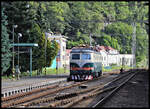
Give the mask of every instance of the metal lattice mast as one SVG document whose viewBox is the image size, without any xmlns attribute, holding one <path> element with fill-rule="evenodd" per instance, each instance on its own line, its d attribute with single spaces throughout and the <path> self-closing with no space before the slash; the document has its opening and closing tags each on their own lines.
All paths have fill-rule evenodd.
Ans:
<svg viewBox="0 0 150 109">
<path fill-rule="evenodd" d="M 134 57 L 133 60 L 133 67 L 136 67 L 136 23 L 134 22 L 132 23 L 133 29 L 132 42 L 132 53 Z"/>
</svg>

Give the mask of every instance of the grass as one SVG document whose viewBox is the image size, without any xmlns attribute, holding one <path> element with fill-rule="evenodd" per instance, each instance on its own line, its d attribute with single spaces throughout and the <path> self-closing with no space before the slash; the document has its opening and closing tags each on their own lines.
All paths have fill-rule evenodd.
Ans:
<svg viewBox="0 0 150 109">
<path fill-rule="evenodd" d="M 48 68 L 46 68 L 46 75 L 50 75 L 59 74 L 64 74 L 69 72 L 69 70 L 67 68 L 66 70 L 63 68 L 59 68 L 56 72 L 56 69 Z M 29 76 L 31 74 L 28 72 L 22 72 L 21 76 Z M 37 74 L 37 70 L 33 71 L 32 72 L 32 76 L 36 76 Z M 42 69 L 42 74 L 40 74 L 41 76 L 45 75 L 45 68 Z"/>
<path fill-rule="evenodd" d="M 64 70 L 66 69 L 62 68 L 59 68 L 56 72 L 56 69 L 48 68 L 46 68 L 46 75 L 53 75 L 62 74 L 66 74 L 67 73 L 68 75 L 69 69 Z M 104 69 L 106 68 L 102 67 L 102 72 L 109 72 L 115 69 L 121 69 L 122 66 L 110 66 L 113 68 L 109 69 Z M 30 73 L 28 72 L 21 72 L 20 78 L 21 77 L 30 76 Z M 8 76 L 9 77 L 5 76 L 2 76 L 2 78 L 3 80 L 8 79 L 13 79 L 12 75 Z M 36 71 L 32 71 L 32 76 L 37 76 L 37 71 L 35 70 Z M 45 75 L 45 68 L 43 68 L 42 72 L 43 73 L 39 75 L 43 76 Z M 126 69 L 131 69 L 131 67 L 125 66 L 125 67 L 122 68 Z M 14 77 L 15 79 L 17 78 L 15 77 Z"/>
<path fill-rule="evenodd" d="M 2 79 L 12 79 L 12 76 L 2 76 Z"/>
<path fill-rule="evenodd" d="M 59 68 L 56 72 L 56 69 L 48 68 L 46 68 L 46 75 L 53 75 L 62 74 L 66 74 L 67 73 L 68 75 L 69 69 Z M 14 78 L 11 74 L 10 76 L 2 76 L 3 81 L 4 80 L 11 79 L 17 79 L 16 75 Z M 23 77 L 30 76 L 30 72 L 21 72 L 20 78 L 21 77 Z M 33 71 L 32 72 L 32 76 L 37 76 L 37 70 Z M 39 75 L 43 76 L 45 75 L 45 68 L 43 68 L 42 72 L 43 73 Z"/>
<path fill-rule="evenodd" d="M 8 76 L 2 76 L 1 80 L 2 78 L 2 80 L 13 79 L 17 79 L 17 77 L 13 77 L 12 75 Z"/>
<path fill-rule="evenodd" d="M 103 66 L 102 71 L 105 72 L 109 72 L 116 69 L 119 70 L 123 67 L 121 66 L 111 66 L 111 69 L 105 69 Z M 123 69 L 131 69 L 133 67 L 124 66 Z"/>
</svg>

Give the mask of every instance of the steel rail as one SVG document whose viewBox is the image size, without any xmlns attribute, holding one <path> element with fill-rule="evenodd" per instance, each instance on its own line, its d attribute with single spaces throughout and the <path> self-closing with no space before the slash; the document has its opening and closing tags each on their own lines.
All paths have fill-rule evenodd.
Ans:
<svg viewBox="0 0 150 109">
<path fill-rule="evenodd" d="M 34 89 L 32 91 L 20 93 L 7 97 L 2 98 L 4 97 L 2 97 L 1 101 L 2 99 L 2 103 L 3 102 L 7 101 L 18 98 L 29 95 L 35 93 L 39 93 L 37 92 L 43 91 L 49 89 L 55 88 L 59 86 L 57 85 L 53 85 L 51 86 L 46 87 L 42 88 Z"/>
<path fill-rule="evenodd" d="M 117 91 L 124 85 L 125 85 L 126 81 L 127 82 L 137 74 L 139 72 L 137 72 L 133 74 L 127 79 L 117 87 L 106 96 L 98 102 L 93 106 L 91 107 L 94 108 L 101 105 L 113 94 Z"/>
<path fill-rule="evenodd" d="M 99 94 L 107 91 L 113 89 L 117 87 L 117 86 L 110 87 L 106 88 L 104 87 L 111 83 L 120 79 L 130 74 L 132 72 L 129 73 L 124 75 L 109 82 L 104 85 L 103 87 L 99 88 L 96 89 L 87 95 L 87 94 L 84 96 L 79 97 L 76 99 L 74 100 L 76 101 L 73 101 L 68 104 L 67 104 L 64 106 L 62 107 L 66 107 L 64 108 L 70 107 L 74 104 L 79 102 L 84 99 L 86 99 L 92 96 L 95 96 Z M 100 91 L 99 92 L 99 90 L 100 90 Z M 98 92 L 97 93 L 97 91 L 98 91 Z"/>
<path fill-rule="evenodd" d="M 102 76 L 98 78 L 92 79 L 94 80 L 85 81 L 71 85 L 72 86 L 68 86 L 57 89 L 56 90 L 49 93 L 47 94 L 51 94 L 56 92 L 61 91 L 65 89 L 67 89 L 73 87 L 78 86 L 82 84 L 96 80 L 101 78 L 104 77 L 108 76 L 109 75 L 106 75 Z M 37 99 L 35 103 L 43 102 L 54 100 L 55 99 L 51 98 L 50 99 L 46 99 L 44 100 L 43 98 L 41 102 L 40 100 L 38 101 Z M 39 96 L 35 97 L 31 98 L 33 97 L 29 97 L 27 100 L 23 100 L 24 102 L 28 100 L 30 100 L 30 101 L 35 99 L 35 98 L 39 98 Z M 34 104 L 34 101 L 33 103 L 31 102 L 30 102 L 28 103 L 23 104 L 23 106 L 28 106 L 32 104 Z M 24 103 L 20 101 L 22 100 L 18 101 L 20 103 L 17 103 L 17 102 L 13 104 L 14 105 L 15 104 Z M 12 105 L 11 103 L 10 106 L 12 106 Z M 44 94 L 40 95 L 43 96 L 43 95 Z M 45 94 L 44 96 L 46 96 Z M 43 93 L 44 93 L 44 92 L 43 91 Z M 30 98 L 31 99 L 29 99 L 29 98 Z M 8 105 L 7 104 L 7 106 L 8 106 Z"/>
<path fill-rule="evenodd" d="M 71 107 L 73 105 L 85 99 L 87 99 L 93 96 L 95 96 L 101 93 L 114 89 L 116 86 L 113 86 L 113 87 L 102 89 L 104 88 L 98 88 L 91 92 L 87 94 L 85 94 L 76 98 L 75 101 L 71 100 L 74 102 L 71 102 L 61 107 L 66 108 Z M 99 90 L 101 91 L 98 91 Z"/>
<path fill-rule="evenodd" d="M 99 87 L 96 86 L 94 87 L 87 89 L 79 91 L 66 94 L 61 95 L 48 98 L 34 101 L 35 102 L 27 103 L 23 104 L 23 106 L 27 106 L 25 107 L 32 105 L 32 104 L 36 104 L 48 102 L 61 98 L 59 99 L 65 99 L 65 95 L 67 99 L 67 96 L 71 95 L 75 95 L 87 92 L 95 89 Z"/>
<path fill-rule="evenodd" d="M 123 78 L 124 76 L 129 75 L 132 72 L 123 75 L 123 76 L 117 78 L 105 84 L 103 84 L 101 86 L 96 86 L 89 89 L 83 90 L 83 91 L 74 92 L 76 94 L 76 96 L 81 96 L 77 94 L 81 94 L 81 93 L 84 93 L 89 91 L 94 90 L 92 93 L 96 93 L 96 91 L 101 90 L 106 87 L 105 86 L 107 86 L 110 83 L 114 82 L 115 81 L 119 80 L 119 79 Z M 68 102 L 68 99 L 65 100 L 62 100 L 62 101 L 56 101 L 57 102 L 52 103 L 46 107 L 55 107 L 62 104 L 65 104 L 66 102 Z M 71 98 L 69 100 L 71 100 L 69 103 L 71 102 L 75 102 L 73 101 L 74 97 Z M 50 99 L 52 100 L 52 98 L 49 98 L 49 100 L 45 100 L 45 102 L 50 100 Z M 67 94 L 65 96 L 67 96 Z M 94 94 L 92 94 L 93 96 Z M 44 102 L 44 99 L 43 102 Z M 104 92 L 102 91 L 102 92 Z M 86 98 L 84 97 L 84 98 Z M 91 93 L 91 92 L 90 93 Z M 71 94 L 71 93 L 70 93 Z M 68 95 L 69 95 L 69 94 Z M 89 95 L 88 95 L 89 96 Z M 78 98 L 78 97 L 77 98 Z M 64 98 L 65 99 L 65 98 Z"/>
<path fill-rule="evenodd" d="M 21 99 L 19 99 L 14 102 L 8 103 L 1 106 L 4 107 L 14 106 L 18 104 L 25 103 L 26 105 L 27 106 L 28 106 L 28 102 L 27 105 L 25 102 L 34 100 L 45 96 L 49 94 L 51 94 L 55 93 L 59 91 L 61 91 L 65 89 L 73 87 L 78 86 L 85 83 L 99 79 L 103 77 L 107 76 L 109 75 L 104 75 L 98 78 L 92 79 L 94 80 L 85 81 L 71 85 L 71 86 L 62 87 L 51 91 L 42 92 L 42 93 L 36 96 L 26 97 L 25 97 Z M 45 101 L 49 101 L 47 98 Z M 43 99 L 42 99 L 43 101 L 45 100 Z M 41 100 L 40 102 L 42 102 Z M 52 101 L 52 98 L 51 99 Z"/>
<path fill-rule="evenodd" d="M 35 96 L 25 97 L 21 99 L 19 99 L 14 102 L 15 101 L 8 103 L 2 104 L 2 107 L 7 107 L 15 105 L 29 101 L 42 97 L 46 96 L 46 95 L 54 93 L 59 91 L 73 87 L 78 86 L 87 82 L 88 82 L 98 79 L 98 78 L 95 79 L 87 81 L 85 81 L 71 85 L 71 86 L 62 87 L 51 91 L 42 92 L 41 94 Z M 100 78 L 103 76 L 99 77 Z"/>
<path fill-rule="evenodd" d="M 59 98 L 63 99 L 61 98 L 66 99 L 67 97 L 68 96 L 74 94 L 76 94 L 76 96 L 79 94 L 87 92 L 92 90 L 96 89 L 100 90 L 97 88 L 101 87 L 101 89 L 105 87 L 104 86 L 108 85 L 108 83 L 104 85 L 103 83 L 101 86 L 96 86 L 88 89 L 75 92 L 69 93 L 70 94 L 65 94 L 60 96 L 56 96 L 44 99 L 43 98 L 40 100 L 36 100 L 36 101 L 23 104 L 22 106 L 26 107 L 29 106 L 36 104 L 38 104 L 52 101 L 57 100 L 54 98 Z M 111 82 L 116 81 L 129 74 L 126 74 L 122 76 L 111 81 Z M 53 103 L 53 106 L 55 106 L 55 104 L 61 104 L 61 101 L 56 101 L 56 103 Z M 88 82 L 90 81 L 86 81 L 84 83 Z M 95 79 L 99 79 L 101 78 L 97 78 Z M 64 97 L 62 96 L 66 96 L 66 98 Z M 48 105 L 47 107 L 49 107 Z M 50 106 L 51 108 L 51 105 Z"/>
</svg>

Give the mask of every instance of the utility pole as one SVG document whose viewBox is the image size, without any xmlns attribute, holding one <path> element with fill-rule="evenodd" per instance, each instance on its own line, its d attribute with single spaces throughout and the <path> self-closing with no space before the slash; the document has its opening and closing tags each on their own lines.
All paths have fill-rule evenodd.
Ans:
<svg viewBox="0 0 150 109">
<path fill-rule="evenodd" d="M 47 41 L 47 37 L 45 33 L 45 76 L 46 74 L 46 53 Z"/>
<path fill-rule="evenodd" d="M 15 73 L 14 62 L 14 29 L 18 27 L 18 25 L 13 25 L 12 27 L 13 31 L 12 29 L 13 39 L 13 57 L 12 66 L 13 68 L 12 69 L 13 77 L 15 77 Z"/>
<path fill-rule="evenodd" d="M 133 29 L 132 42 L 132 53 L 134 57 L 133 60 L 133 67 L 136 67 L 136 23 L 133 21 L 132 25 Z"/>
</svg>

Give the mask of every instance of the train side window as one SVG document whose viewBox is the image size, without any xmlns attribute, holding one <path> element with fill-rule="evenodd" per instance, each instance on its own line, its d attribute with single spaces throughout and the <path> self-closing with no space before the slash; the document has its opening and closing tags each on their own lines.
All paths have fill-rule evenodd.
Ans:
<svg viewBox="0 0 150 109">
<path fill-rule="evenodd" d="M 91 58 L 91 54 L 82 54 L 81 57 L 82 60 L 90 60 Z"/>
<path fill-rule="evenodd" d="M 79 60 L 80 58 L 80 54 L 72 54 L 72 59 L 73 59 L 76 60 L 74 59 Z"/>
</svg>

